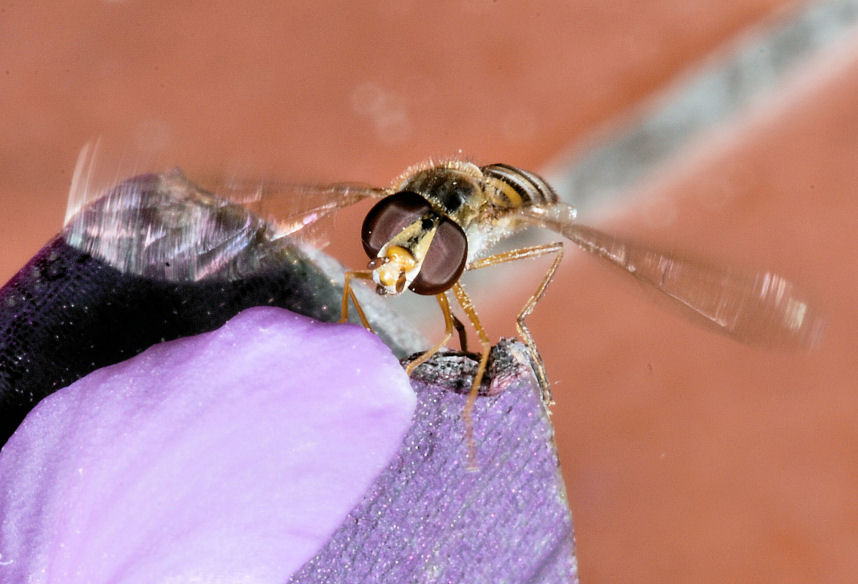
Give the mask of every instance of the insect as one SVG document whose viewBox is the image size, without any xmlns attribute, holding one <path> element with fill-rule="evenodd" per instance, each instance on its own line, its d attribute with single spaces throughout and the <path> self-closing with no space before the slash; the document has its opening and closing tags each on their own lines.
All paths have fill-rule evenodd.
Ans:
<svg viewBox="0 0 858 584">
<path fill-rule="evenodd" d="M 624 241 L 575 222 L 575 208 L 562 202 L 552 188 L 537 174 L 506 164 L 477 165 L 464 160 L 450 160 L 438 163 L 429 162 L 409 168 L 386 189 L 350 183 L 307 185 L 228 181 L 220 193 L 246 199 L 242 203 L 269 218 L 278 237 L 302 231 L 338 209 L 368 199 L 377 200 L 362 224 L 361 241 L 370 261 L 365 269 L 346 271 L 342 297 L 342 320 L 346 320 L 352 304 L 365 328 L 372 328 L 353 290 L 353 280 L 370 280 L 380 295 L 400 295 L 407 290 L 437 298 L 446 325 L 441 340 L 406 366 L 409 374 L 447 344 L 457 331 L 463 351 L 468 350 L 464 324 L 452 313 L 451 294 L 480 338 L 480 358 L 463 415 L 467 425 L 486 367 L 492 343 L 459 279 L 464 272 L 541 256 L 553 259 L 515 320 L 517 334 L 529 349 L 545 405 L 551 405 L 552 398 L 546 369 L 526 321 L 550 283 L 564 254 L 562 241 L 491 253 L 494 245 L 518 231 L 535 226 L 556 232 L 586 251 L 635 278 L 689 318 L 743 342 L 757 345 L 807 347 L 819 340 L 824 321 L 793 284 L 773 272 L 736 270 L 709 265 L 703 262 Z M 91 173 L 92 157 L 88 146 L 81 154 L 75 175 L 81 183 Z M 123 245 L 111 243 L 115 237 L 106 240 L 113 255 L 133 261 L 141 254 L 129 254 Z M 209 263 L 192 262 L 188 277 L 195 278 L 209 270 Z M 179 223 L 180 228 L 209 232 L 213 227 L 188 220 Z M 93 225 L 84 221 L 71 232 L 92 228 L 100 233 L 110 223 L 99 220 Z M 185 241 L 184 236 L 170 235 L 168 251 Z M 229 250 L 245 239 L 229 239 Z M 122 219 L 117 234 L 130 230 Z M 71 212 L 80 207 L 69 202 Z M 170 267 L 173 278 L 179 267 Z M 250 238 L 251 230 L 241 237 Z"/>
<path fill-rule="evenodd" d="M 745 343 L 775 346 L 809 346 L 818 340 L 823 322 L 791 282 L 772 272 L 749 272 L 727 269 L 627 242 L 575 222 L 576 209 L 560 201 L 554 190 L 539 175 L 505 164 L 478 165 L 467 161 L 451 160 L 411 167 L 385 189 L 348 184 L 298 188 L 270 185 L 260 198 L 301 191 L 315 201 L 311 207 L 279 217 L 281 232 L 292 233 L 341 207 L 369 198 L 380 199 L 365 216 L 360 237 L 369 259 L 366 269 L 346 271 L 342 302 L 342 319 L 347 318 L 351 301 L 365 327 L 372 330 L 352 289 L 354 279 L 371 280 L 380 295 L 399 295 L 407 290 L 436 298 L 444 318 L 445 332 L 441 340 L 406 367 L 409 374 L 447 344 L 457 330 L 463 350 L 467 350 L 463 323 L 453 315 L 449 295 L 455 298 L 480 339 L 480 360 L 464 413 L 467 421 L 485 371 L 491 343 L 471 299 L 459 281 L 464 272 L 541 256 L 552 257 L 551 264 L 516 317 L 516 331 L 531 353 L 544 403 L 553 403 L 545 366 L 525 321 L 553 278 L 563 256 L 563 242 L 529 246 L 491 254 L 494 244 L 527 227 L 536 226 L 555 231 L 583 249 L 637 279 L 689 318 Z"/>
</svg>

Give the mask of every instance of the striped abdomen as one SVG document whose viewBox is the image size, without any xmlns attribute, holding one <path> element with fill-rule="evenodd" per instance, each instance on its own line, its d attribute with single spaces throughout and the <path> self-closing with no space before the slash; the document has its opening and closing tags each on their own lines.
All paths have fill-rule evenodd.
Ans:
<svg viewBox="0 0 858 584">
<path fill-rule="evenodd" d="M 538 175 L 507 164 L 491 164 L 480 168 L 486 179 L 487 184 L 494 192 L 488 193 L 495 205 L 508 208 L 514 208 L 532 206 L 546 206 L 558 202 L 558 197 L 554 190 Z"/>
</svg>

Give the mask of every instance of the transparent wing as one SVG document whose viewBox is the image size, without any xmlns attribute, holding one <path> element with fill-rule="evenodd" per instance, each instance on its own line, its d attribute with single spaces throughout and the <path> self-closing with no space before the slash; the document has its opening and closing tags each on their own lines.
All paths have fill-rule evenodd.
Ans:
<svg viewBox="0 0 858 584">
<path fill-rule="evenodd" d="M 274 229 L 278 236 L 292 235 L 304 229 L 341 208 L 349 206 L 368 198 L 382 198 L 389 194 L 387 190 L 356 183 L 341 183 L 322 185 L 296 184 L 273 181 L 232 178 L 218 182 L 218 186 L 213 189 L 218 195 L 247 208 L 256 215 L 266 220 Z"/>
<path fill-rule="evenodd" d="M 227 179 L 215 179 L 198 181 L 217 197 L 227 202 L 239 204 L 258 217 L 266 221 L 277 236 L 294 234 L 332 214 L 338 209 L 349 206 L 367 198 L 381 198 L 390 194 L 387 190 L 356 183 L 341 183 L 321 185 L 296 184 L 258 179 L 232 177 Z M 70 189 L 65 220 L 66 224 L 89 204 L 102 197 L 119 183 L 140 172 L 139 165 L 106 163 L 98 140 L 84 146 L 79 154 Z"/>
<path fill-rule="evenodd" d="M 177 170 L 154 174 L 139 174 L 139 168 L 121 170 L 100 158 L 98 143 L 86 145 L 79 156 L 71 187 L 63 236 L 70 245 L 103 260 L 123 272 L 172 281 L 196 281 L 208 278 L 234 279 L 260 270 L 280 257 L 289 242 L 283 236 L 301 230 L 341 207 L 352 204 L 364 198 L 385 196 L 386 191 L 358 185 L 300 186 L 257 181 L 233 181 L 215 194 L 199 187 Z"/>
<path fill-rule="evenodd" d="M 574 211 L 569 207 L 560 204 L 544 209 L 534 208 L 522 210 L 521 217 L 524 221 L 543 226 L 564 236 L 586 251 L 623 270 L 667 300 L 669 305 L 694 321 L 708 326 L 746 343 L 774 347 L 810 347 L 819 343 L 824 327 L 824 320 L 791 282 L 772 272 L 747 272 L 716 267 L 702 262 L 659 251 L 618 239 L 594 229 L 573 222 Z"/>
</svg>

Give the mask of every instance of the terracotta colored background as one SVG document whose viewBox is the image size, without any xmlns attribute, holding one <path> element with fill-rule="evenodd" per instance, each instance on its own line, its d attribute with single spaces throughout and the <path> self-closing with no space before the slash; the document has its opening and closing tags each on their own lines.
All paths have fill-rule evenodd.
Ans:
<svg viewBox="0 0 858 584">
<path fill-rule="evenodd" d="M 601 227 L 725 263 L 772 268 L 803 284 L 830 316 L 828 335 L 822 349 L 810 354 L 773 353 L 738 345 L 668 315 L 595 262 L 570 250 L 560 275 L 530 323 L 555 384 L 557 437 L 576 527 L 581 578 L 585 582 L 848 582 L 858 573 L 858 401 L 856 388 L 858 216 L 858 38 L 854 37 L 809 63 L 738 120 L 706 136 L 620 206 L 602 214 Z M 0 4 L 0 280 L 6 281 L 61 225 L 68 185 L 78 149 L 96 136 L 121 149 L 121 159 L 182 166 L 190 176 L 234 171 L 299 180 L 356 180 L 384 184 L 410 163 L 463 151 L 481 162 L 502 161 L 534 169 L 587 138 L 789 4 L 770 0 L 671 2 L 595 1 L 515 3 L 481 1 L 426 3 L 381 1 L 349 3 L 256 3 L 240 10 L 231 2 L 188 2 L 179 7 L 136 2 Z M 521 270 L 501 273 L 505 297 L 477 288 L 476 299 L 493 335 L 510 334 L 512 317 L 531 287 Z M 362 262 L 356 243 L 359 214 L 344 216 L 334 250 L 346 265 Z"/>
</svg>

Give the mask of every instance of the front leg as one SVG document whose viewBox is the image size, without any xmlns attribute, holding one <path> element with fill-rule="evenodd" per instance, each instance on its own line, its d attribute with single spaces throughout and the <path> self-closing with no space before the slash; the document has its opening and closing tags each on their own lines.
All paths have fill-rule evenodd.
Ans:
<svg viewBox="0 0 858 584">
<path fill-rule="evenodd" d="M 415 369 L 426 361 L 443 347 L 444 347 L 451 337 L 455 328 L 459 328 L 454 323 L 462 324 L 452 315 L 447 297 L 445 292 L 436 295 L 436 298 L 441 308 L 445 322 L 445 333 L 441 341 L 406 366 L 406 373 L 410 376 Z"/>
<path fill-rule="evenodd" d="M 342 302 L 340 323 L 344 323 L 348 321 L 349 309 L 349 299 L 353 302 L 361 322 L 364 327 L 371 332 L 374 332 L 366 317 L 364 312 L 357 298 L 354 293 L 351 282 L 351 278 L 365 279 L 372 280 L 372 270 L 349 270 L 345 272 Z"/>
</svg>

